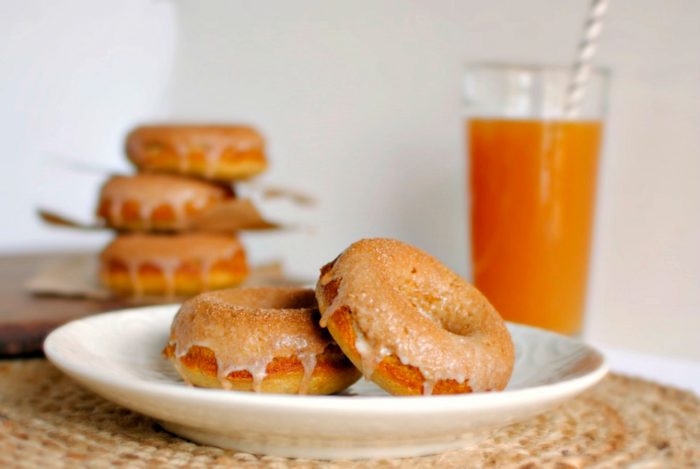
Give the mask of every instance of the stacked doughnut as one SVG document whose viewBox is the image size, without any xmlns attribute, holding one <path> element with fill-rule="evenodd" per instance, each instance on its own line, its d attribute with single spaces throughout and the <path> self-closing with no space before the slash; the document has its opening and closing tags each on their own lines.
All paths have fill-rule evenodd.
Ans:
<svg viewBox="0 0 700 469">
<path fill-rule="evenodd" d="M 514 346 L 503 320 L 487 300 L 472 286 L 425 252 L 393 239 L 366 239 L 354 243 L 321 270 L 316 289 L 242 288 L 204 293 L 185 302 L 173 320 L 170 337 L 164 353 L 187 383 L 197 386 L 260 392 L 326 394 L 338 392 L 353 383 L 362 375 L 393 395 L 452 394 L 502 390 L 508 382 L 514 365 Z"/>
<path fill-rule="evenodd" d="M 248 274 L 245 250 L 235 233 L 192 231 L 188 229 L 195 218 L 213 207 L 236 197 L 232 183 L 261 173 L 267 166 L 264 150 L 264 140 L 255 129 L 240 126 L 150 125 L 138 127 L 129 133 L 126 140 L 126 154 L 139 172 L 135 174 L 110 177 L 101 188 L 96 213 L 106 226 L 117 231 L 117 236 L 100 254 L 100 278 L 102 283 L 116 294 L 131 296 L 188 296 L 205 291 L 235 286 L 244 281 Z"/>
</svg>

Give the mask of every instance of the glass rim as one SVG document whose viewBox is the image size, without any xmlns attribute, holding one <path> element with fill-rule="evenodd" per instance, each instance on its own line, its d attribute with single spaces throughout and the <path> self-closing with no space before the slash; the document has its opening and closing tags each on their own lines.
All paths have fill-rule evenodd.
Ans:
<svg viewBox="0 0 700 469">
<path fill-rule="evenodd" d="M 570 73 L 572 69 L 571 65 L 525 62 L 491 61 L 474 61 L 463 63 L 462 67 L 463 71 L 478 69 L 488 69 L 506 71 L 526 71 L 531 73 L 544 72 Z M 604 66 L 593 66 L 591 69 L 591 74 L 607 79 L 613 75 L 610 67 Z"/>
</svg>

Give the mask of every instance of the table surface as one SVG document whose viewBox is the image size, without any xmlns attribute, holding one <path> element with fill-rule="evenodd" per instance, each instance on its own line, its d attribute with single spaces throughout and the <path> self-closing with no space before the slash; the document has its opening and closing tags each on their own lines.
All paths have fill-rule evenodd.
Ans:
<svg viewBox="0 0 700 469">
<path fill-rule="evenodd" d="M 598 348 L 603 352 L 611 370 L 627 375 L 639 377 L 662 384 L 671 386 L 681 389 L 693 391 L 696 395 L 700 396 L 700 362 L 668 357 L 664 357 L 593 343 Z"/>
<path fill-rule="evenodd" d="M 74 255 L 74 253 L 49 253 L 41 254 L 0 256 L 0 356 L 39 353 L 45 337 L 51 330 L 64 323 L 73 319 L 126 306 L 125 302 L 117 300 L 93 300 L 33 295 L 27 292 L 24 286 L 43 263 L 60 260 Z"/>
</svg>

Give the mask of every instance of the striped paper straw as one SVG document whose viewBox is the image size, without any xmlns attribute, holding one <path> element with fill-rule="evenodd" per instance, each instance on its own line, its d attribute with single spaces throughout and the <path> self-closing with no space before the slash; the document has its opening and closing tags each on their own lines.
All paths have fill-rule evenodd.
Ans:
<svg viewBox="0 0 700 469">
<path fill-rule="evenodd" d="M 587 20 L 585 24 L 583 35 L 578 47 L 577 58 L 572 68 L 571 79 L 567 91 L 565 105 L 565 115 L 570 118 L 574 118 L 578 116 L 589 80 L 592 68 L 591 63 L 596 51 L 603 27 L 603 20 L 609 5 L 609 0 L 593 0 L 591 6 Z"/>
</svg>

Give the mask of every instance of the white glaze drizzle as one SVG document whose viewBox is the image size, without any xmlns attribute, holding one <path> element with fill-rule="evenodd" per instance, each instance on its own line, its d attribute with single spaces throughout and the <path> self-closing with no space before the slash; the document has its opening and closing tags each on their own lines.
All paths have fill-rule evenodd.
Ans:
<svg viewBox="0 0 700 469">
<path fill-rule="evenodd" d="M 143 267 L 149 265 L 154 267 L 160 271 L 163 277 L 165 285 L 164 297 L 173 297 L 176 292 L 176 279 L 177 271 L 185 261 L 194 261 L 199 264 L 198 275 L 204 290 L 209 288 L 209 274 L 213 266 L 219 261 L 232 258 L 242 247 L 236 237 L 221 235 L 223 239 L 218 239 L 218 235 L 210 235 L 215 237 L 216 244 L 210 244 L 212 238 L 205 235 L 189 234 L 176 237 L 153 235 L 130 235 L 132 237 L 151 238 L 162 241 L 158 254 L 148 250 L 141 252 L 130 249 L 128 245 L 120 247 L 128 252 L 111 253 L 108 245 L 103 254 L 103 262 L 118 261 L 122 263 L 127 270 L 134 296 L 138 298 L 143 296 L 144 291 L 139 272 Z M 174 242 L 177 243 L 170 248 L 171 254 L 166 256 L 168 245 Z M 202 242 L 210 246 L 210 250 L 197 244 Z M 122 237 L 122 241 L 129 235 Z"/>
<path fill-rule="evenodd" d="M 304 373 L 301 381 L 299 387 L 298 394 L 308 394 L 308 389 L 311 383 L 312 376 L 316 366 L 317 358 L 315 354 L 311 353 L 300 353 L 297 357 L 302 364 L 304 369 Z"/>
<path fill-rule="evenodd" d="M 260 392 L 270 364 L 275 358 L 296 357 L 302 365 L 304 375 L 300 378 L 298 393 L 303 394 L 308 391 L 317 362 L 317 358 L 331 341 L 330 337 L 318 327 L 315 321 L 316 310 L 296 307 L 315 301 L 311 290 L 295 289 L 267 289 L 267 295 L 274 295 L 276 291 L 293 291 L 299 297 L 287 303 L 275 303 L 275 307 L 287 304 L 296 308 L 289 309 L 259 308 L 236 306 L 236 300 L 242 289 L 211 292 L 198 296 L 185 303 L 173 322 L 170 344 L 175 347 L 175 358 L 182 358 L 194 346 L 205 347 L 214 353 L 217 363 L 217 377 L 223 388 L 230 388 L 231 384 L 228 377 L 232 372 L 245 370 L 251 374 L 253 391 Z M 274 303 L 275 299 L 266 298 Z"/>
<path fill-rule="evenodd" d="M 172 148 L 178 159 L 178 164 L 180 172 L 187 172 L 190 168 L 190 161 L 189 154 L 200 151 L 204 156 L 204 176 L 211 179 L 215 174 L 218 160 L 228 149 L 240 153 L 258 149 L 262 151 L 263 143 L 261 137 L 256 140 L 244 140 L 228 139 L 220 137 L 211 139 L 204 136 L 197 137 L 193 136 L 187 137 L 184 135 L 172 141 Z"/>
<path fill-rule="evenodd" d="M 360 355 L 362 363 L 362 370 L 363 376 L 366 380 L 370 379 L 379 363 L 387 356 L 391 355 L 391 352 L 385 347 L 380 346 L 377 350 L 369 343 L 362 332 L 358 330 L 355 330 L 356 338 L 354 345 Z"/>
<path fill-rule="evenodd" d="M 121 225 L 124 221 L 123 212 L 125 205 L 131 202 L 137 203 L 139 208 L 139 220 L 143 225 L 144 230 L 150 229 L 153 225 L 152 221 L 154 212 L 160 207 L 167 206 L 172 209 L 174 218 L 173 223 L 174 228 L 181 229 L 186 226 L 187 218 L 187 208 L 190 207 L 196 211 L 200 211 L 210 204 L 230 197 L 229 193 L 222 187 L 206 182 L 183 178 L 178 176 L 154 174 L 140 174 L 132 176 L 114 176 L 104 185 L 101 191 L 101 199 L 109 202 L 109 215 L 112 223 L 117 226 Z"/>
</svg>

